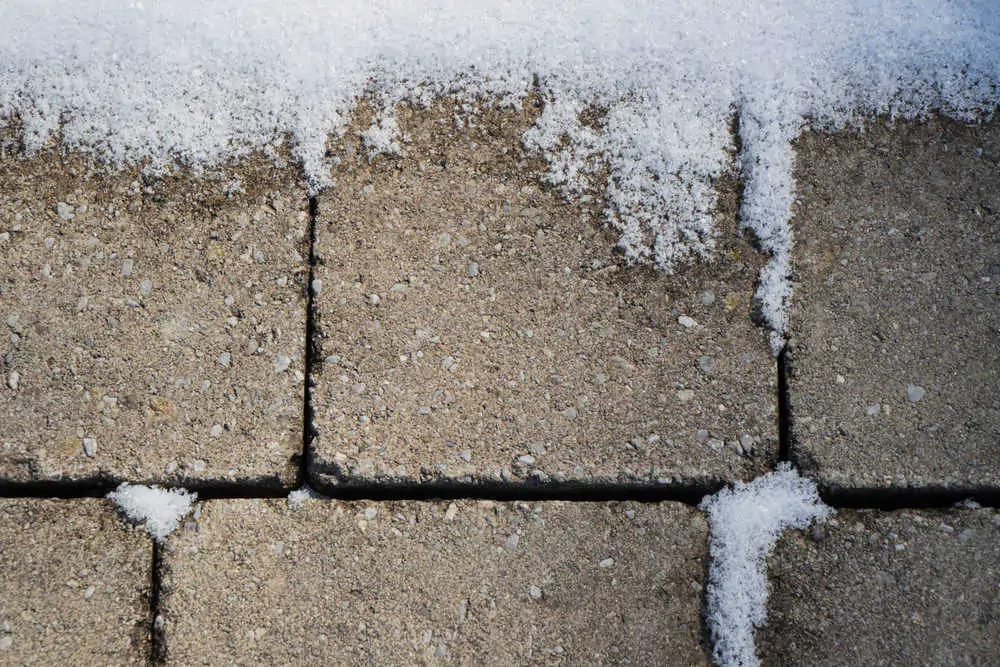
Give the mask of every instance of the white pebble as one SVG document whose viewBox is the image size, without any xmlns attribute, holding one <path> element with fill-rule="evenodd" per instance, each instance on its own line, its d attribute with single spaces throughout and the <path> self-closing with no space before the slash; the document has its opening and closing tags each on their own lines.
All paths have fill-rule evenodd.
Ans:
<svg viewBox="0 0 1000 667">
<path fill-rule="evenodd" d="M 97 442 L 95 438 L 83 438 L 83 450 L 86 456 L 91 457 L 95 456 L 97 449 Z"/>
<path fill-rule="evenodd" d="M 906 392 L 908 400 L 915 403 L 920 401 L 925 395 L 925 390 L 923 387 L 911 384 L 907 386 Z"/>
<path fill-rule="evenodd" d="M 615 566 L 615 560 L 612 558 L 607 558 L 600 561 L 599 564 L 599 568 L 609 568 Z"/>
<path fill-rule="evenodd" d="M 218 356 L 217 363 L 220 365 L 228 368 L 231 364 L 231 356 L 229 352 L 224 352 Z"/>
<path fill-rule="evenodd" d="M 128 277 L 132 274 L 134 266 L 134 259 L 125 259 L 122 264 L 121 273 L 122 277 Z"/>
<path fill-rule="evenodd" d="M 7 384 L 10 389 L 15 391 L 18 390 L 21 377 L 18 371 L 10 371 L 7 378 Z"/>
<path fill-rule="evenodd" d="M 679 324 L 686 328 L 691 328 L 697 326 L 698 323 L 692 318 L 685 315 L 681 315 L 677 320 Z"/>
<path fill-rule="evenodd" d="M 291 359 L 287 356 L 283 355 L 276 355 L 273 360 L 274 369 L 276 373 L 281 373 L 289 369 L 291 363 Z"/>
<path fill-rule="evenodd" d="M 220 424 L 216 424 L 211 427 L 210 432 L 210 437 L 217 438 L 221 436 L 223 432 L 223 428 Z"/>
</svg>

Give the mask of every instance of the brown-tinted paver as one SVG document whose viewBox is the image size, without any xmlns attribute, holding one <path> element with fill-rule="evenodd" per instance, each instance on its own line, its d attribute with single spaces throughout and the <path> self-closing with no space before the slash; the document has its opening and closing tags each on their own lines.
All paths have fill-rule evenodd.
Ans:
<svg viewBox="0 0 1000 667">
<path fill-rule="evenodd" d="M 758 633 L 758 651 L 765 665 L 994 665 L 1000 652 L 1000 515 L 995 510 L 917 511 L 908 510 L 895 512 L 840 512 L 835 521 L 806 533 L 792 532 L 785 535 L 770 559 L 769 574 L 772 590 L 768 611 L 768 626 Z"/>
<path fill-rule="evenodd" d="M 486 112 L 468 121 L 478 129 L 457 132 L 450 108 L 414 114 L 404 109 L 405 156 L 378 156 L 370 163 L 342 144 L 337 186 L 319 196 L 317 232 L 317 361 L 313 402 L 317 429 L 312 470 L 318 484 L 513 484 L 558 483 L 668 484 L 751 477 L 772 463 L 777 449 L 775 366 L 763 331 L 752 323 L 752 294 L 762 258 L 734 233 L 734 192 L 722 198 L 718 257 L 710 264 L 684 268 L 672 276 L 624 266 L 614 251 L 615 234 L 600 230 L 597 200 L 573 207 L 539 183 L 542 166 L 522 159 L 518 139 L 526 124 L 512 114 Z"/>
<path fill-rule="evenodd" d="M 451 502 L 356 502 L 309 500 L 296 510 L 282 500 L 235 500 L 203 502 L 199 516 L 168 538 L 164 558 L 161 616 L 167 664 L 429 664 L 709 664 L 700 642 L 699 615 L 707 529 L 704 519 L 693 509 L 677 504 L 455 501 Z"/>
<path fill-rule="evenodd" d="M 149 601 L 153 552 L 149 535 L 120 521 L 110 501 L 88 499 L 68 501 L 29 499 L 0 499 L 0 665 L 111 665 L 146 664 L 149 657 Z"/>
<path fill-rule="evenodd" d="M 136 173 L 110 176 L 78 159 L 46 153 L 29 161 L 9 154 L 0 161 L 0 433 L 0 482 L 23 482 L 110 479 L 195 485 L 206 482 L 246 482 L 291 486 L 301 449 L 306 289 L 308 270 L 308 202 L 292 171 L 252 162 L 232 170 L 232 182 L 181 175 L 147 182 Z"/>
<path fill-rule="evenodd" d="M 995 490 L 1000 488 L 1000 198 L 1000 122 L 974 128 L 936 121 L 887 129 L 876 125 L 859 136 L 806 135 L 798 145 L 799 201 L 795 218 L 797 276 L 792 317 L 792 374 L 789 383 L 793 420 L 793 456 L 829 487 L 855 489 L 910 487 Z"/>
</svg>

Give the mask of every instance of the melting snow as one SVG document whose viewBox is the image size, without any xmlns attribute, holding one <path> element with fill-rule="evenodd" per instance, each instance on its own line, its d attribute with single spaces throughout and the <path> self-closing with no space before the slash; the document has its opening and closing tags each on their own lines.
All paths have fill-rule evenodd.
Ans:
<svg viewBox="0 0 1000 667">
<path fill-rule="evenodd" d="M 148 162 L 153 171 L 179 161 L 200 167 L 281 143 L 287 135 L 315 190 L 330 183 L 327 136 L 342 134 L 357 98 L 365 93 L 382 105 L 375 123 L 361 137 L 370 154 L 399 151 L 401 138 L 391 107 L 402 99 L 428 100 L 432 95 L 485 96 L 515 105 L 537 84 L 546 104 L 542 116 L 524 138 L 525 145 L 549 159 L 549 179 L 571 196 L 592 187 L 598 170 L 608 167 L 605 219 L 620 232 L 620 244 L 631 261 L 652 263 L 665 270 L 710 256 L 715 244 L 716 181 L 727 171 L 735 147 L 730 125 L 738 125 L 737 165 L 745 184 L 740 218 L 772 256 L 762 275 L 758 296 L 777 351 L 783 343 L 790 293 L 791 208 L 794 196 L 792 141 L 804 127 L 842 128 L 883 113 L 891 118 L 919 117 L 934 109 L 963 120 L 990 113 L 1000 102 L 1000 17 L 995 0 L 683 0 L 663 4 L 633 0 L 481 0 L 477 2 L 378 0 L 331 2 L 320 0 L 145 0 L 8 0 L 0 5 L 0 119 L 16 116 L 28 150 L 36 150 L 57 135 L 65 147 L 85 150 L 116 163 Z M 584 122 L 584 111 L 596 108 L 598 121 Z"/>
<path fill-rule="evenodd" d="M 766 621 L 767 587 L 766 558 L 785 528 L 803 529 L 814 520 L 826 520 L 834 511 L 821 503 L 814 481 L 801 477 L 784 462 L 777 470 L 747 483 L 737 483 L 733 489 L 726 488 L 702 501 L 700 508 L 707 513 L 710 530 L 710 564 L 707 597 L 707 619 L 714 646 L 713 655 L 718 665 L 748 667 L 759 665 L 755 650 L 754 631 Z"/>
<path fill-rule="evenodd" d="M 158 542 L 163 542 L 167 536 L 177 528 L 181 519 L 190 512 L 197 495 L 182 489 L 172 490 L 154 486 L 133 485 L 124 483 L 107 495 L 131 521 L 144 524 L 147 530 Z"/>
</svg>

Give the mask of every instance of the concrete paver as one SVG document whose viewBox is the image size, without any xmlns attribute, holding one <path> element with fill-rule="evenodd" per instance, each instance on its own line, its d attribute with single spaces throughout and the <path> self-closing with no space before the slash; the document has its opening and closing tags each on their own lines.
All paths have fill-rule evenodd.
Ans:
<svg viewBox="0 0 1000 667">
<path fill-rule="evenodd" d="M 353 502 L 309 500 L 295 510 L 283 500 L 230 500 L 201 503 L 199 516 L 169 537 L 164 555 L 162 606 L 163 643 L 168 664 L 288 663 L 389 664 L 709 664 L 700 640 L 699 615 L 707 526 L 699 512 L 679 504 L 454 501 L 450 502 Z"/>
<path fill-rule="evenodd" d="M 772 589 L 768 612 L 768 627 L 758 633 L 759 653 L 765 665 L 994 665 L 1000 652 L 1000 514 L 996 510 L 908 511 L 841 511 L 833 523 L 813 529 L 810 533 L 787 533 L 770 559 L 769 572 Z"/>
<path fill-rule="evenodd" d="M 232 170 L 232 182 L 176 175 L 147 184 L 137 173 L 109 176 L 75 158 L 46 153 L 29 161 L 9 154 L 0 161 L 0 397 L 0 482 L 23 482 L 107 479 L 188 484 L 249 481 L 272 486 L 293 485 L 301 450 L 306 288 L 308 269 L 308 201 L 292 170 L 251 162 Z"/>
<path fill-rule="evenodd" d="M 854 489 L 903 488 L 1000 489 L 1000 199 L 1000 121 L 976 128 L 935 120 L 924 124 L 872 128 L 861 136 L 806 135 L 799 143 L 799 206 L 795 217 L 797 280 L 792 317 L 792 373 L 789 384 L 793 418 L 793 455 L 800 465 L 830 487 Z"/>
<path fill-rule="evenodd" d="M 616 237 L 596 223 L 599 201 L 570 207 L 556 192 L 538 186 L 539 164 L 524 161 L 519 142 L 524 120 L 492 110 L 468 121 L 478 129 L 456 131 L 452 111 L 404 113 L 404 155 L 376 157 L 371 163 L 353 147 L 344 148 L 336 186 L 319 196 L 316 275 L 322 286 L 316 298 L 319 353 L 313 395 L 317 430 L 312 470 L 321 485 L 429 483 L 471 485 L 559 483 L 674 484 L 751 477 L 774 462 L 777 446 L 775 365 L 762 330 L 751 321 L 754 282 L 763 259 L 735 234 L 735 191 L 721 202 L 718 258 L 710 264 L 684 268 L 672 276 L 623 266 L 613 247 Z"/>
<path fill-rule="evenodd" d="M 86 499 L 68 501 L 29 499 L 0 499 L 0 665 L 109 665 L 146 664 L 149 657 L 149 603 L 152 563 L 152 545 L 147 533 L 129 527 L 118 518 L 110 501 Z"/>
</svg>

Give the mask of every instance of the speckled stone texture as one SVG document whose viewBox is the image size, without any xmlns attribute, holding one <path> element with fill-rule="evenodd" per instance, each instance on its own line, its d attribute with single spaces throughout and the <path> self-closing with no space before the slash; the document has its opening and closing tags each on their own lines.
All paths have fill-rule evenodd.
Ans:
<svg viewBox="0 0 1000 667">
<path fill-rule="evenodd" d="M 464 130 L 455 130 L 451 108 L 400 112 L 406 138 L 400 155 L 379 155 L 369 161 L 363 147 L 341 141 L 336 186 L 319 195 L 317 231 L 317 364 L 313 370 L 316 434 L 311 471 L 318 486 L 441 484 L 454 486 L 681 485 L 750 478 L 773 464 L 777 451 L 776 370 L 763 330 L 752 322 L 754 282 L 764 259 L 735 233 L 735 192 L 731 189 L 720 204 L 718 251 L 713 262 L 679 269 L 675 276 L 623 265 L 614 248 L 615 235 L 600 229 L 601 203 L 588 196 L 576 207 L 542 184 L 542 166 L 525 159 L 518 141 L 526 119 L 486 108 L 469 114 Z"/>
<path fill-rule="evenodd" d="M 147 534 L 122 523 L 110 501 L 89 499 L 72 500 L 0 499 L 0 665 L 146 665 L 150 655 L 149 597 L 151 592 L 152 544 Z"/>
<path fill-rule="evenodd" d="M 700 640 L 699 620 L 707 528 L 703 517 L 691 508 L 676 504 L 455 501 L 451 502 L 347 502 L 313 499 L 294 509 L 283 500 L 228 500 L 203 503 L 198 516 L 169 538 L 163 557 L 162 628 L 166 662 L 173 665 L 310 663 L 315 664 L 710 664 Z"/>
<path fill-rule="evenodd" d="M 30 159 L 8 154 L 0 160 L 0 432 L 0 483 L 113 480 L 198 485 L 209 483 L 250 483 L 289 488 L 295 481 L 301 449 L 309 222 L 307 197 L 290 168 L 280 170 L 265 162 L 234 167 L 224 180 L 178 175 L 147 181 L 136 172 L 110 176 L 76 158 L 47 153 Z"/>
<path fill-rule="evenodd" d="M 764 665 L 812 665 L 818 667 L 849 665 L 994 665 L 1000 652 L 1000 514 L 995 510 L 956 510 L 948 511 L 841 511 L 833 522 L 804 533 L 796 531 L 785 534 L 770 560 L 769 573 L 772 591 L 768 609 L 768 626 L 758 633 L 758 651 Z"/>
<path fill-rule="evenodd" d="M 792 325 L 790 396 L 793 420 L 792 456 L 804 468 L 831 489 L 942 489 L 957 493 L 1000 490 L 1000 169 L 1000 121 L 973 128 L 937 120 L 922 124 L 872 127 L 859 136 L 804 135 L 797 149 L 799 200 L 793 224 L 796 231 L 796 279 Z"/>
</svg>

